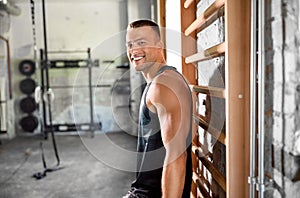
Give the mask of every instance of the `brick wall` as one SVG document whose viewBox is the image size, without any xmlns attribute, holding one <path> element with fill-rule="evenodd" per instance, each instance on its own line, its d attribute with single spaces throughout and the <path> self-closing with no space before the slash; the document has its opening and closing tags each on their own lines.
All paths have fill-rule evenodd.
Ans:
<svg viewBox="0 0 300 198">
<path fill-rule="evenodd" d="M 265 0 L 266 4 L 265 15 L 266 19 L 265 24 L 266 35 L 265 39 L 266 49 L 265 53 L 266 63 L 265 106 L 265 131 L 266 135 L 265 154 L 265 169 L 267 177 L 275 179 L 272 188 L 267 188 L 266 197 L 295 197 L 300 191 L 300 183 L 296 177 L 297 173 L 297 169 L 300 165 L 300 113 L 299 111 L 300 103 L 300 27 L 299 0 Z M 222 80 L 224 80 L 224 57 L 220 57 L 211 60 L 202 62 L 198 64 L 198 76 L 200 85 L 208 85 L 212 86 L 223 87 Z M 197 35 L 198 45 L 198 51 L 205 49 L 223 41 L 224 33 L 222 29 L 224 26 L 222 18 Z M 213 161 L 217 168 L 225 175 L 225 151 L 223 147 L 219 145 L 204 132 L 200 130 L 200 142 L 208 146 L 213 155 Z M 211 120 L 215 113 L 213 107 L 218 112 L 223 112 L 219 110 L 224 107 L 221 101 L 214 101 L 210 98 L 200 97 L 199 104 L 199 113 L 205 114 L 201 109 L 204 100 L 207 108 L 212 113 L 208 116 Z M 212 186 L 211 192 L 215 195 L 225 196 L 216 186 L 207 172 L 205 177 L 211 182 Z M 210 0 L 201 1 L 198 5 L 197 14 L 201 13 L 214 1 Z"/>
<path fill-rule="evenodd" d="M 299 61 L 299 0 L 266 0 L 266 54 L 266 79 L 265 112 L 266 120 L 265 124 L 266 138 L 266 143 L 265 147 L 266 151 L 266 165 L 265 167 L 267 174 L 274 178 L 276 190 L 268 190 L 266 193 L 267 197 L 293 197 L 300 192 L 300 182 L 292 181 L 295 177 L 297 168 L 300 164 L 297 160 L 300 153 L 297 149 L 299 138 L 299 129 L 300 125 L 299 120 L 300 85 L 299 72 L 300 68 Z"/>
</svg>

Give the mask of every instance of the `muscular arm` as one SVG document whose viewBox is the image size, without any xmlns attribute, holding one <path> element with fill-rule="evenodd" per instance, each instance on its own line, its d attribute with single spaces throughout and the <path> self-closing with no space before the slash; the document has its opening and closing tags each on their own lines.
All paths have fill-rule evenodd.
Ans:
<svg viewBox="0 0 300 198">
<path fill-rule="evenodd" d="M 176 90 L 166 86 L 157 84 L 152 87 L 155 91 L 151 98 L 152 99 L 152 103 L 159 117 L 161 128 L 162 140 L 164 145 L 166 149 L 166 155 L 164 163 L 162 179 L 162 184 L 163 198 L 180 198 L 182 194 L 184 186 L 185 179 L 186 159 L 186 139 L 188 131 L 186 127 L 190 124 L 185 122 L 188 120 L 184 118 L 184 110 L 180 102 L 179 98 L 181 98 L 176 91 Z M 186 113 L 185 116 L 189 116 Z"/>
</svg>

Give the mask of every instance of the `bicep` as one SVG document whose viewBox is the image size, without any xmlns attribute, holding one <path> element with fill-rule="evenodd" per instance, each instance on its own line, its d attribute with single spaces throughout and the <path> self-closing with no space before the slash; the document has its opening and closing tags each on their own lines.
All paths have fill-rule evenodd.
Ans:
<svg viewBox="0 0 300 198">
<path fill-rule="evenodd" d="M 184 131 L 182 126 L 184 125 L 182 111 L 183 113 L 182 106 L 180 103 L 180 98 L 173 91 L 168 88 L 164 87 L 160 87 L 158 92 L 159 94 L 154 100 L 153 106 L 154 105 L 159 118 L 161 129 L 162 140 L 165 148 L 166 148 L 167 157 L 171 160 L 175 159 L 185 151 L 186 141 L 186 132 Z"/>
<path fill-rule="evenodd" d="M 168 100 L 170 101 L 165 103 L 166 104 L 162 104 L 156 105 L 156 107 L 157 111 L 160 122 L 162 134 L 162 138 L 163 142 L 165 145 L 171 142 L 175 138 L 179 128 L 181 116 L 181 112 L 178 103 L 179 102 L 175 99 L 173 98 Z"/>
</svg>

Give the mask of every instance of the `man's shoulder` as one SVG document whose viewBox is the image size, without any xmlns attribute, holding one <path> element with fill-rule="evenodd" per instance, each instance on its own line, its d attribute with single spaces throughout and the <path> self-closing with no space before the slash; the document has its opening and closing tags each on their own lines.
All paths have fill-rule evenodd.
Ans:
<svg viewBox="0 0 300 198">
<path fill-rule="evenodd" d="M 184 86 L 187 84 L 185 79 L 183 75 L 175 70 L 171 69 L 167 69 L 157 76 L 155 78 L 152 83 L 159 84 L 169 87 L 173 87 L 185 85 Z"/>
</svg>

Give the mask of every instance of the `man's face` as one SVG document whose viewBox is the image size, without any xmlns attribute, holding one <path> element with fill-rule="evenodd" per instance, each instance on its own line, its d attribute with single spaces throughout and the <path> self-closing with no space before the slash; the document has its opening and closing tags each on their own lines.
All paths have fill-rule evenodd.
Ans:
<svg viewBox="0 0 300 198">
<path fill-rule="evenodd" d="M 148 68 L 150 67 L 157 62 L 161 55 L 162 46 L 158 36 L 156 32 L 149 26 L 142 26 L 144 27 L 132 28 L 128 29 L 126 37 L 127 53 L 128 58 L 137 71 L 143 71 Z"/>
</svg>

